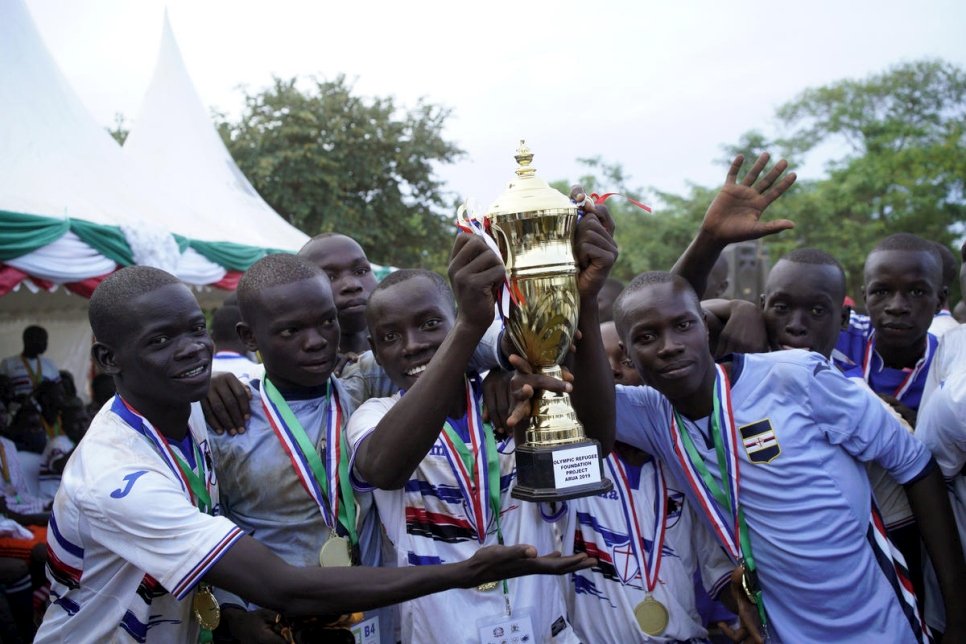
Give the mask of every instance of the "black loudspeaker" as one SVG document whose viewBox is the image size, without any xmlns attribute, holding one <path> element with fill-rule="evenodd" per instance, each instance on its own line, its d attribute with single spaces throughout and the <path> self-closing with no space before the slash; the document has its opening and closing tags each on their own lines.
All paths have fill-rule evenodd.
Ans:
<svg viewBox="0 0 966 644">
<path fill-rule="evenodd" d="M 721 254 L 726 257 L 729 265 L 729 284 L 723 296 L 730 299 L 742 299 L 757 304 L 770 268 L 769 254 L 767 249 L 759 239 L 730 245 Z"/>
</svg>

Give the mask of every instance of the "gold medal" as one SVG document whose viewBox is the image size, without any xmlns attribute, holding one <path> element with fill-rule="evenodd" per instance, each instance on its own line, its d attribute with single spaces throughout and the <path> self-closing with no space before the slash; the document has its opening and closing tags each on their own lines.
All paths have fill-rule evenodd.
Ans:
<svg viewBox="0 0 966 644">
<path fill-rule="evenodd" d="M 319 559 L 321 567 L 347 567 L 352 565 L 349 543 L 345 538 L 339 536 L 333 531 L 320 550 Z"/>
<path fill-rule="evenodd" d="M 203 629 L 211 631 L 215 630 L 218 626 L 220 622 L 220 607 L 210 587 L 206 584 L 200 584 L 192 600 L 192 609 L 194 617 L 197 619 Z"/>
<path fill-rule="evenodd" d="M 491 582 L 488 582 L 478 585 L 476 589 L 482 592 L 488 592 L 493 590 L 497 588 L 499 584 L 495 581 Z"/>
<path fill-rule="evenodd" d="M 637 604 L 634 609 L 634 614 L 639 626 L 644 633 L 651 636 L 658 636 L 663 634 L 668 625 L 669 619 L 669 614 L 667 608 L 661 603 L 654 599 L 651 595 L 647 595 L 644 600 Z"/>
</svg>

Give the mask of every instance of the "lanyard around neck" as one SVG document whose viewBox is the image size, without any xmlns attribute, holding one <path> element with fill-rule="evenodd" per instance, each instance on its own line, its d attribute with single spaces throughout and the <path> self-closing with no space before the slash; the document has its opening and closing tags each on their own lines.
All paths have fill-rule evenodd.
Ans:
<svg viewBox="0 0 966 644">
<path fill-rule="evenodd" d="M 448 421 L 444 425 L 441 435 L 444 452 L 453 472 L 470 515 L 468 519 L 475 529 L 478 541 L 482 544 L 485 540 L 490 519 L 496 520 L 498 534 L 501 530 L 499 521 L 501 502 L 500 474 L 498 454 L 492 429 L 482 423 L 479 397 L 470 379 L 465 378 L 466 416 L 470 443 L 469 447 Z M 497 535 L 502 542 L 502 534 Z"/>
<path fill-rule="evenodd" d="M 734 421 L 730 384 L 727 373 L 721 365 L 715 365 L 717 371 L 714 389 L 711 434 L 722 485 L 713 478 L 696 447 L 685 422 L 678 412 L 674 410 L 670 430 L 675 453 L 684 470 L 686 480 L 698 498 L 702 510 L 710 521 L 718 537 L 734 560 L 743 564 L 750 575 L 755 573 L 757 566 L 753 555 L 748 527 L 739 500 L 740 469 L 737 454 L 737 432 Z M 766 622 L 761 593 L 758 589 L 756 600 L 762 621 Z"/>
<path fill-rule="evenodd" d="M 304 428 L 282 395 L 266 376 L 260 389 L 261 401 L 268 421 L 287 455 L 302 486 L 318 506 L 325 522 L 329 528 L 338 532 L 338 525 L 342 526 L 353 545 L 358 543 L 355 500 L 349 476 L 349 460 L 342 429 L 344 415 L 334 381 L 330 377 L 326 397 L 327 413 L 325 459 L 324 464 L 316 447 L 309 438 Z"/>
</svg>

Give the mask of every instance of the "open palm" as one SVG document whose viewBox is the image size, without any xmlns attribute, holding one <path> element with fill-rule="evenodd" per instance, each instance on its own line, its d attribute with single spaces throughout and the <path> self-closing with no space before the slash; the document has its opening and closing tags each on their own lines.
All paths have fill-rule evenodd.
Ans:
<svg viewBox="0 0 966 644">
<path fill-rule="evenodd" d="M 737 175 L 744 161 L 743 155 L 738 155 L 731 164 L 725 183 L 708 208 L 701 228 L 723 244 L 755 239 L 795 227 L 790 220 L 761 221 L 761 217 L 768 206 L 785 192 L 796 180 L 795 172 L 782 176 L 787 167 L 787 161 L 781 160 L 767 173 L 759 178 L 770 157 L 765 152 L 758 159 L 741 182 L 737 182 Z"/>
</svg>

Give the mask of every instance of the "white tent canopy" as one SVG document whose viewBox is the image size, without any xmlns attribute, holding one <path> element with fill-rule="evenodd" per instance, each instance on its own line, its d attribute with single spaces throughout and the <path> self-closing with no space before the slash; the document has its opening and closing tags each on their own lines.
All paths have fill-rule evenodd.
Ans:
<svg viewBox="0 0 966 644">
<path fill-rule="evenodd" d="M 177 219 L 170 222 L 171 229 L 191 238 L 221 242 L 228 233 L 234 243 L 296 251 L 308 240 L 308 236 L 284 220 L 261 198 L 241 172 L 225 147 L 193 85 L 182 58 L 166 14 L 157 64 L 139 114 L 123 147 L 123 154 L 133 167 L 157 179 L 159 192 L 171 202 L 186 202 L 190 210 L 176 213 Z"/>
<path fill-rule="evenodd" d="M 27 324 L 43 324 L 51 333 L 47 355 L 63 368 L 71 370 L 79 384 L 86 382 L 86 357 L 90 339 L 85 298 L 57 288 L 59 284 L 88 294 L 98 279 L 126 264 L 149 264 L 167 270 L 200 289 L 198 297 L 212 305 L 227 293 L 207 286 L 221 284 L 267 252 L 296 252 L 308 237 L 283 220 L 255 194 L 223 146 L 190 81 L 166 23 L 157 70 L 128 150 L 123 150 L 85 108 L 47 50 L 22 0 L 0 0 L 0 169 L 0 357 L 21 351 L 20 333 Z"/>
</svg>

